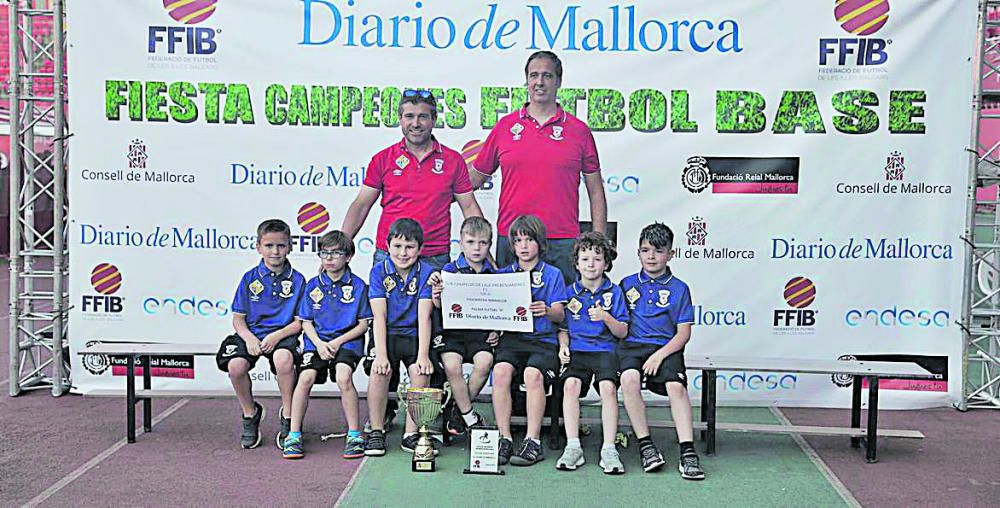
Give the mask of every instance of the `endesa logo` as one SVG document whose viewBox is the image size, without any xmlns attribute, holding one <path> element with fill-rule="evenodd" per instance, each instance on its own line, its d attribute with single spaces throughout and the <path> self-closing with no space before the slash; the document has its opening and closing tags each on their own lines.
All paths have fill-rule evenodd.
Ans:
<svg viewBox="0 0 1000 508">
<path fill-rule="evenodd" d="M 888 308 L 850 309 L 845 312 L 845 324 L 850 327 L 903 328 L 946 328 L 950 322 L 950 314 L 948 310 L 942 309 L 919 309 L 901 308 L 897 305 Z"/>
<path fill-rule="evenodd" d="M 148 54 L 159 53 L 164 51 L 168 54 L 173 55 L 179 53 L 190 55 L 213 55 L 218 48 L 214 37 L 222 31 L 215 28 L 190 26 L 201 23 L 214 14 L 218 0 L 163 0 L 164 7 L 171 18 L 186 26 L 148 26 Z"/>
<path fill-rule="evenodd" d="M 758 373 L 736 372 L 719 372 L 716 376 L 716 387 L 728 392 L 759 391 L 788 391 L 796 389 L 797 381 L 797 375 L 789 373 Z M 694 389 L 703 391 L 703 376 L 699 374 L 694 377 L 693 382 Z"/>
<path fill-rule="evenodd" d="M 116 266 L 109 263 L 102 263 L 97 265 L 92 269 L 90 279 L 91 285 L 97 294 L 88 294 L 82 295 L 81 309 L 84 314 L 99 315 L 110 317 L 123 312 L 123 297 L 115 295 L 122 286 L 122 274 Z"/>
<path fill-rule="evenodd" d="M 834 9 L 834 18 L 846 32 L 859 37 L 843 38 L 820 38 L 819 43 L 819 66 L 877 66 L 885 64 L 888 60 L 887 46 L 893 41 L 879 38 L 866 37 L 879 31 L 887 22 L 890 8 L 888 0 L 837 0 Z"/>
<path fill-rule="evenodd" d="M 783 334 L 809 334 L 814 332 L 813 327 L 816 323 L 816 316 L 819 311 L 807 308 L 816 300 L 816 287 L 812 281 L 805 277 L 799 276 L 791 279 L 785 284 L 783 295 L 785 301 L 790 308 L 774 310 L 772 325 L 776 333 Z"/>
<path fill-rule="evenodd" d="M 214 300 L 196 297 L 151 297 L 144 299 L 142 307 L 145 315 L 156 315 L 161 316 L 165 315 L 208 318 L 223 317 L 230 313 L 229 303 L 225 300 Z"/>
</svg>

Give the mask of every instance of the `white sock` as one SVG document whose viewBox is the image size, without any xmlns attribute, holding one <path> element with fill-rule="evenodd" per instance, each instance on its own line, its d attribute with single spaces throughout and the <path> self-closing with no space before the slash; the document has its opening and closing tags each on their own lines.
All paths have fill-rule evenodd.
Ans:
<svg viewBox="0 0 1000 508">
<path fill-rule="evenodd" d="M 607 450 L 611 450 L 616 451 L 616 448 L 614 443 L 604 443 L 602 446 L 602 451 Z"/>
<path fill-rule="evenodd" d="M 566 447 L 569 448 L 581 448 L 581 443 L 579 438 L 568 438 L 567 440 Z"/>
<path fill-rule="evenodd" d="M 416 432 L 408 432 L 410 433 L 406 433 L 402 436 L 405 438 L 407 438 L 411 436 L 419 434 Z"/>
<path fill-rule="evenodd" d="M 462 413 L 462 417 L 466 425 L 470 426 L 477 423 L 478 419 L 476 415 L 472 409 L 467 413 Z"/>
</svg>

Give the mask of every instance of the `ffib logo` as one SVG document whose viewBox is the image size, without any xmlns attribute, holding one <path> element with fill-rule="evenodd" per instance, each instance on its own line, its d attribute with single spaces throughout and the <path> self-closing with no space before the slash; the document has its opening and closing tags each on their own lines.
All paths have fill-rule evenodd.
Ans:
<svg viewBox="0 0 1000 508">
<path fill-rule="evenodd" d="M 208 18 L 215 12 L 217 0 L 163 0 L 164 7 L 171 18 L 187 26 L 148 26 L 148 53 L 156 53 L 165 45 L 167 54 L 174 54 L 180 50 L 189 55 L 207 55 L 214 54 L 217 48 L 215 36 L 222 31 L 213 28 L 189 26 L 200 23 Z"/>
<path fill-rule="evenodd" d="M 826 66 L 830 56 L 830 65 L 844 66 L 848 65 L 865 66 L 877 66 L 887 62 L 888 56 L 885 49 L 893 41 L 879 38 L 865 37 L 855 38 L 821 38 L 819 42 L 819 66 Z M 859 36 L 868 36 L 877 32 L 884 26 L 888 18 L 890 8 L 888 0 L 837 0 L 834 11 L 835 19 L 846 32 Z"/>
<path fill-rule="evenodd" d="M 306 235 L 292 235 L 291 239 L 293 252 L 299 252 L 303 253 L 312 252 L 317 252 L 319 249 L 319 237 L 325 232 L 329 225 L 330 221 L 330 215 L 326 207 L 320 203 L 312 202 L 308 202 L 301 206 L 297 212 L 297 223 Z"/>
<path fill-rule="evenodd" d="M 122 286 L 122 275 L 116 266 L 108 263 L 102 263 L 95 266 L 91 273 L 91 284 L 98 295 L 82 295 L 82 312 L 117 314 L 123 310 L 123 297 L 113 296 Z"/>
<path fill-rule="evenodd" d="M 772 326 L 777 327 L 810 327 L 816 324 L 816 311 L 807 308 L 814 302 L 816 295 L 816 287 L 810 279 L 800 276 L 789 279 L 784 288 L 783 297 L 791 309 L 778 309 L 774 310 Z"/>
</svg>

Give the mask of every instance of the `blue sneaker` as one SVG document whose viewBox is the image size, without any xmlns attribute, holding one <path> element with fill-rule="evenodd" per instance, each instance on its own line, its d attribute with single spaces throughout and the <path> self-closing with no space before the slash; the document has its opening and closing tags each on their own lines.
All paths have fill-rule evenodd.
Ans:
<svg viewBox="0 0 1000 508">
<path fill-rule="evenodd" d="M 283 458 L 288 459 L 301 459 L 304 455 L 303 446 L 301 438 L 298 438 L 289 436 L 284 439 L 283 448 Z"/>
</svg>

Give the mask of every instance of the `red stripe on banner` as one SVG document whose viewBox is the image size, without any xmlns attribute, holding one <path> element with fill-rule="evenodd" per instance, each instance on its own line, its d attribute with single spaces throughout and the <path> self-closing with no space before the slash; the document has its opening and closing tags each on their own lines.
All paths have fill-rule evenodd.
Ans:
<svg viewBox="0 0 1000 508">
<path fill-rule="evenodd" d="M 151 370 L 151 377 L 175 378 L 188 379 L 194 379 L 194 370 L 183 368 L 169 368 L 153 367 Z M 111 370 L 113 376 L 127 376 L 127 368 L 124 366 L 114 365 Z M 143 367 L 135 366 L 135 374 L 138 378 L 143 375 Z"/>
<path fill-rule="evenodd" d="M 750 182 L 716 182 L 712 184 L 712 192 L 722 194 L 798 194 L 798 183 L 782 183 L 776 182 L 772 183 Z"/>
<path fill-rule="evenodd" d="M 948 392 L 948 385 L 946 380 L 920 380 L 898 379 L 880 379 L 879 384 L 879 389 L 892 390 L 911 391 L 934 392 Z M 868 388 L 868 384 L 867 380 L 863 380 L 863 388 Z"/>
</svg>

